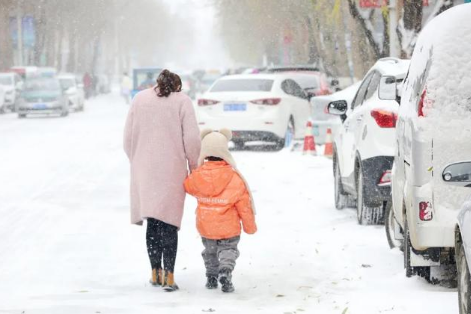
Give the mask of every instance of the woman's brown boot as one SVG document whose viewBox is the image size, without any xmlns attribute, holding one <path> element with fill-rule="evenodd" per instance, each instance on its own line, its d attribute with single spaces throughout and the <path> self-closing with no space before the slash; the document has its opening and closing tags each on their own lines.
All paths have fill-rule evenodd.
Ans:
<svg viewBox="0 0 471 314">
<path fill-rule="evenodd" d="M 178 290 L 179 288 L 177 284 L 175 283 L 174 279 L 174 275 L 172 272 L 168 272 L 164 271 L 165 275 L 165 282 L 163 286 L 163 289 L 168 292 L 172 292 Z"/>
<path fill-rule="evenodd" d="M 163 284 L 164 279 L 163 277 L 163 273 L 162 269 L 152 269 L 152 276 L 150 280 L 148 281 L 154 286 L 162 286 Z"/>
</svg>

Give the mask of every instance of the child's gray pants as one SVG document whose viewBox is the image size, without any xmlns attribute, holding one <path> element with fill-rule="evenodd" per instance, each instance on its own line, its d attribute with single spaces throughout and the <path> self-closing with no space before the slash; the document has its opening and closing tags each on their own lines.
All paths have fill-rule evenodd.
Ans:
<svg viewBox="0 0 471 314">
<path fill-rule="evenodd" d="M 205 248 L 202 253 L 202 256 L 205 264 L 206 270 L 206 276 L 218 277 L 219 271 L 223 269 L 227 269 L 232 272 L 236 264 L 236 260 L 240 254 L 237 248 L 237 246 L 240 240 L 240 236 L 236 236 L 228 239 L 215 240 L 209 239 L 203 237 L 202 241 Z"/>
</svg>

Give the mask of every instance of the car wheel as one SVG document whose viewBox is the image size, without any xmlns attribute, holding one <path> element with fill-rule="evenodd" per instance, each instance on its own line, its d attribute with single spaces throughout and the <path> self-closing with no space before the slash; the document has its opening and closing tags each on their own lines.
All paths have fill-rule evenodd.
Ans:
<svg viewBox="0 0 471 314">
<path fill-rule="evenodd" d="M 402 250 L 403 250 L 403 241 L 395 239 L 395 224 L 397 224 L 392 206 L 392 202 L 390 201 L 391 202 L 387 202 L 385 210 L 385 229 L 388 242 L 389 245 L 391 249 L 396 247 Z"/>
<path fill-rule="evenodd" d="M 458 286 L 459 308 L 459 314 L 471 314 L 471 298 L 470 294 L 471 290 L 471 283 L 470 274 L 462 241 L 456 241 L 455 249 L 456 253 L 456 258 L 457 276 Z"/>
<path fill-rule="evenodd" d="M 1 107 L 0 108 L 0 114 L 4 114 L 5 112 L 5 107 L 3 106 Z"/>
<path fill-rule="evenodd" d="M 62 117 L 64 117 L 68 116 L 69 112 L 68 110 L 64 110 L 64 112 L 63 110 L 60 116 Z"/>
<path fill-rule="evenodd" d="M 236 140 L 232 142 L 234 143 L 234 149 L 237 150 L 243 150 L 245 146 L 245 143 L 241 140 Z"/>
<path fill-rule="evenodd" d="M 18 118 L 22 119 L 20 118 L 26 118 L 26 114 L 18 114 Z"/>
<path fill-rule="evenodd" d="M 336 209 L 342 209 L 346 207 L 347 205 L 348 199 L 348 195 L 344 192 L 341 180 L 341 177 L 338 163 L 335 161 L 339 160 L 335 156 L 334 163 L 335 170 L 334 175 L 334 185 L 335 205 Z"/>
<path fill-rule="evenodd" d="M 358 223 L 362 225 L 371 224 L 380 224 L 383 219 L 383 214 L 384 214 L 382 206 L 377 206 L 373 207 L 365 205 L 364 190 L 365 190 L 364 181 L 363 171 L 359 165 L 356 173 L 356 179 L 357 198 L 356 202 Z"/>
</svg>

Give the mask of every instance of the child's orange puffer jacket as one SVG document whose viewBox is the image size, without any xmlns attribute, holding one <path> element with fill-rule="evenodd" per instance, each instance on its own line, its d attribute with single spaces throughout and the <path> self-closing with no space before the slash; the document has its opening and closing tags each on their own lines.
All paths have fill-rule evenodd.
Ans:
<svg viewBox="0 0 471 314">
<path fill-rule="evenodd" d="M 196 197 L 198 201 L 197 216 L 197 228 L 201 236 L 210 239 L 227 239 L 241 234 L 241 221 L 242 221 L 244 232 L 251 234 L 255 233 L 257 229 L 254 215 L 249 194 L 244 182 L 234 169 L 224 161 L 210 161 L 205 163 L 200 167 L 193 171 L 185 181 L 185 188 L 188 193 Z"/>
</svg>

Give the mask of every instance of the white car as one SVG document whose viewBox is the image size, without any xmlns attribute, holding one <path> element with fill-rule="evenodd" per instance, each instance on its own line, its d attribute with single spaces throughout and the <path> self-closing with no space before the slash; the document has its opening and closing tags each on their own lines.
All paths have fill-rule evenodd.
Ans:
<svg viewBox="0 0 471 314">
<path fill-rule="evenodd" d="M 205 128 L 220 129 L 225 127 L 233 130 L 233 141 L 237 149 L 243 147 L 245 143 L 251 141 L 274 142 L 281 148 L 285 145 L 286 137 L 303 138 L 306 123 L 310 116 L 310 110 L 309 97 L 290 75 L 278 74 L 258 74 L 256 75 L 233 75 L 220 78 L 210 88 L 198 101 L 197 111 L 200 127 Z"/>
<path fill-rule="evenodd" d="M 394 157 L 396 119 L 399 106 L 398 100 L 400 92 L 400 85 L 406 74 L 409 61 L 392 58 L 385 58 L 379 60 L 366 75 L 361 84 L 351 105 L 344 100 L 339 100 L 329 103 L 328 108 L 329 113 L 341 115 L 343 123 L 338 134 L 334 140 L 334 151 L 333 162 L 335 182 L 335 205 L 338 210 L 347 206 L 350 200 L 356 200 L 357 208 L 357 216 L 359 224 L 377 224 L 383 222 L 384 210 L 391 202 L 390 173 Z"/>
<path fill-rule="evenodd" d="M 14 110 L 16 104 L 19 97 L 23 82 L 18 74 L 11 72 L 13 73 L 0 73 L 0 84 L 3 88 L 5 94 L 4 97 L 4 105 L 3 109 L 7 109 Z"/>
<path fill-rule="evenodd" d="M 469 159 L 471 155 L 471 91 L 468 78 L 471 72 L 471 25 L 468 20 L 471 15 L 471 3 L 451 8 L 433 19 L 424 29 L 418 38 L 405 84 L 397 122 L 395 160 L 392 176 L 393 211 L 388 215 L 386 227 L 388 239 L 391 245 L 403 243 L 404 263 L 407 277 L 417 274 L 429 278 L 431 266 L 453 263 L 456 220 L 461 206 L 468 195 L 466 189 L 452 189 L 443 182 L 441 174 L 447 165 Z"/>
<path fill-rule="evenodd" d="M 455 224 L 455 257 L 457 272 L 458 296 L 460 314 L 471 314 L 471 284 L 471 278 L 469 268 L 471 260 L 471 195 L 469 195 L 460 208 L 457 220 Z M 442 173 L 442 179 L 452 190 L 454 194 L 457 190 L 460 194 L 465 188 L 468 192 L 471 187 L 471 161 L 459 162 L 446 166 Z"/>
<path fill-rule="evenodd" d="M 69 74 L 66 74 L 58 76 L 59 81 L 64 92 L 67 96 L 69 100 L 69 106 L 76 111 L 83 111 L 85 102 L 85 93 L 83 88 L 83 84 L 81 84 L 79 80 L 75 75 Z"/>
</svg>

